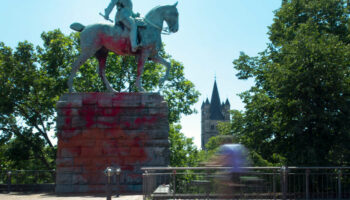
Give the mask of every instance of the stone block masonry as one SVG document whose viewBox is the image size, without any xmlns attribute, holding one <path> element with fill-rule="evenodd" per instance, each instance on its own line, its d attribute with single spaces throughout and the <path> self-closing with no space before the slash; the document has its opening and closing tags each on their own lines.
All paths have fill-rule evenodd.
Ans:
<svg viewBox="0 0 350 200">
<path fill-rule="evenodd" d="M 107 166 L 119 167 L 123 170 L 120 179 L 120 192 L 141 192 L 142 188 L 142 172 L 140 168 L 146 166 L 169 166 L 169 143 L 168 138 L 169 134 L 168 113 L 168 108 L 166 103 L 160 95 L 156 93 L 71 93 L 62 95 L 57 104 L 57 125 L 58 145 L 56 165 L 56 192 L 61 193 L 104 193 L 107 179 L 103 173 Z"/>
</svg>

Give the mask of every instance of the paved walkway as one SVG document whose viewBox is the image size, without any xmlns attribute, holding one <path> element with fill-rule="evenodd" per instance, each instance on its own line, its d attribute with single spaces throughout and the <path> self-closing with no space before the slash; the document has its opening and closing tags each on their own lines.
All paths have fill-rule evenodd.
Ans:
<svg viewBox="0 0 350 200">
<path fill-rule="evenodd" d="M 106 200 L 106 196 L 92 196 L 80 195 L 82 196 L 74 195 L 58 195 L 50 193 L 30 194 L 17 193 L 3 194 L 0 193 L 0 200 L 38 200 L 36 199 L 43 200 Z M 117 200 L 141 200 L 143 199 L 142 195 L 122 195 L 119 197 L 112 196 L 112 200 L 114 199 Z"/>
</svg>

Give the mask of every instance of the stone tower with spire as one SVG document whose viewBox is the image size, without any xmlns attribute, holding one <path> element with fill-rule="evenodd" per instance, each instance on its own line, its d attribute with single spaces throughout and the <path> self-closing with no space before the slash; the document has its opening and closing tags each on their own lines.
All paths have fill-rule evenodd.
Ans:
<svg viewBox="0 0 350 200">
<path fill-rule="evenodd" d="M 201 110 L 201 145 L 202 149 L 206 149 L 205 145 L 209 140 L 211 137 L 216 136 L 218 135 L 218 131 L 217 126 L 218 122 L 222 122 L 229 121 L 230 119 L 230 114 L 229 112 L 230 108 L 230 104 L 227 98 L 225 104 L 223 101 L 221 104 L 216 81 L 215 79 L 214 84 L 213 90 L 212 94 L 210 103 L 208 99 L 208 97 L 205 102 L 202 103 Z"/>
</svg>

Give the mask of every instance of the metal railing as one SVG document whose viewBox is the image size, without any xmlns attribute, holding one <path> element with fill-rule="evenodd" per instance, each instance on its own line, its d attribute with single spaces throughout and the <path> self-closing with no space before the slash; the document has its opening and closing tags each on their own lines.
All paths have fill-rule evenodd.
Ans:
<svg viewBox="0 0 350 200">
<path fill-rule="evenodd" d="M 54 191 L 55 185 L 55 170 L 2 170 L 0 173 L 0 192 L 23 191 L 39 192 L 40 191 Z"/>
<path fill-rule="evenodd" d="M 147 167 L 143 168 L 143 191 L 144 199 L 350 199 L 350 167 L 284 167 L 249 167 L 243 168 L 245 172 L 235 175 L 226 172 L 231 168 L 221 167 Z M 237 181 L 230 181 L 233 176 L 238 177 Z"/>
</svg>

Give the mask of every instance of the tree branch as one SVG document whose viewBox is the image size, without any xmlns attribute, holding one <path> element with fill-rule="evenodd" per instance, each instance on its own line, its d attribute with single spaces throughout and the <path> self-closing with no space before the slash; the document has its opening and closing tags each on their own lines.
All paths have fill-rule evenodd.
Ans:
<svg viewBox="0 0 350 200">
<path fill-rule="evenodd" d="M 31 146 L 35 147 L 35 144 L 22 135 L 20 131 L 19 132 L 18 127 L 14 127 L 14 125 L 10 125 L 12 131 L 15 135 L 23 140 L 28 143 L 32 145 Z M 40 159 L 47 168 L 48 169 L 50 169 L 50 166 L 48 162 L 44 156 L 44 154 L 42 150 L 43 149 L 39 149 L 38 151 L 33 150 L 34 155 L 39 158 L 40 158 Z"/>
<path fill-rule="evenodd" d="M 48 137 L 47 133 L 40 129 L 37 124 L 34 123 L 30 124 L 35 127 L 44 138 L 46 142 L 47 142 L 50 147 L 54 147 L 53 146 L 49 138 Z M 22 115 L 29 120 L 29 116 L 26 112 L 24 108 L 20 105 L 16 104 L 16 105 L 19 109 L 20 110 Z M 38 114 L 37 111 L 36 114 Z"/>
</svg>

